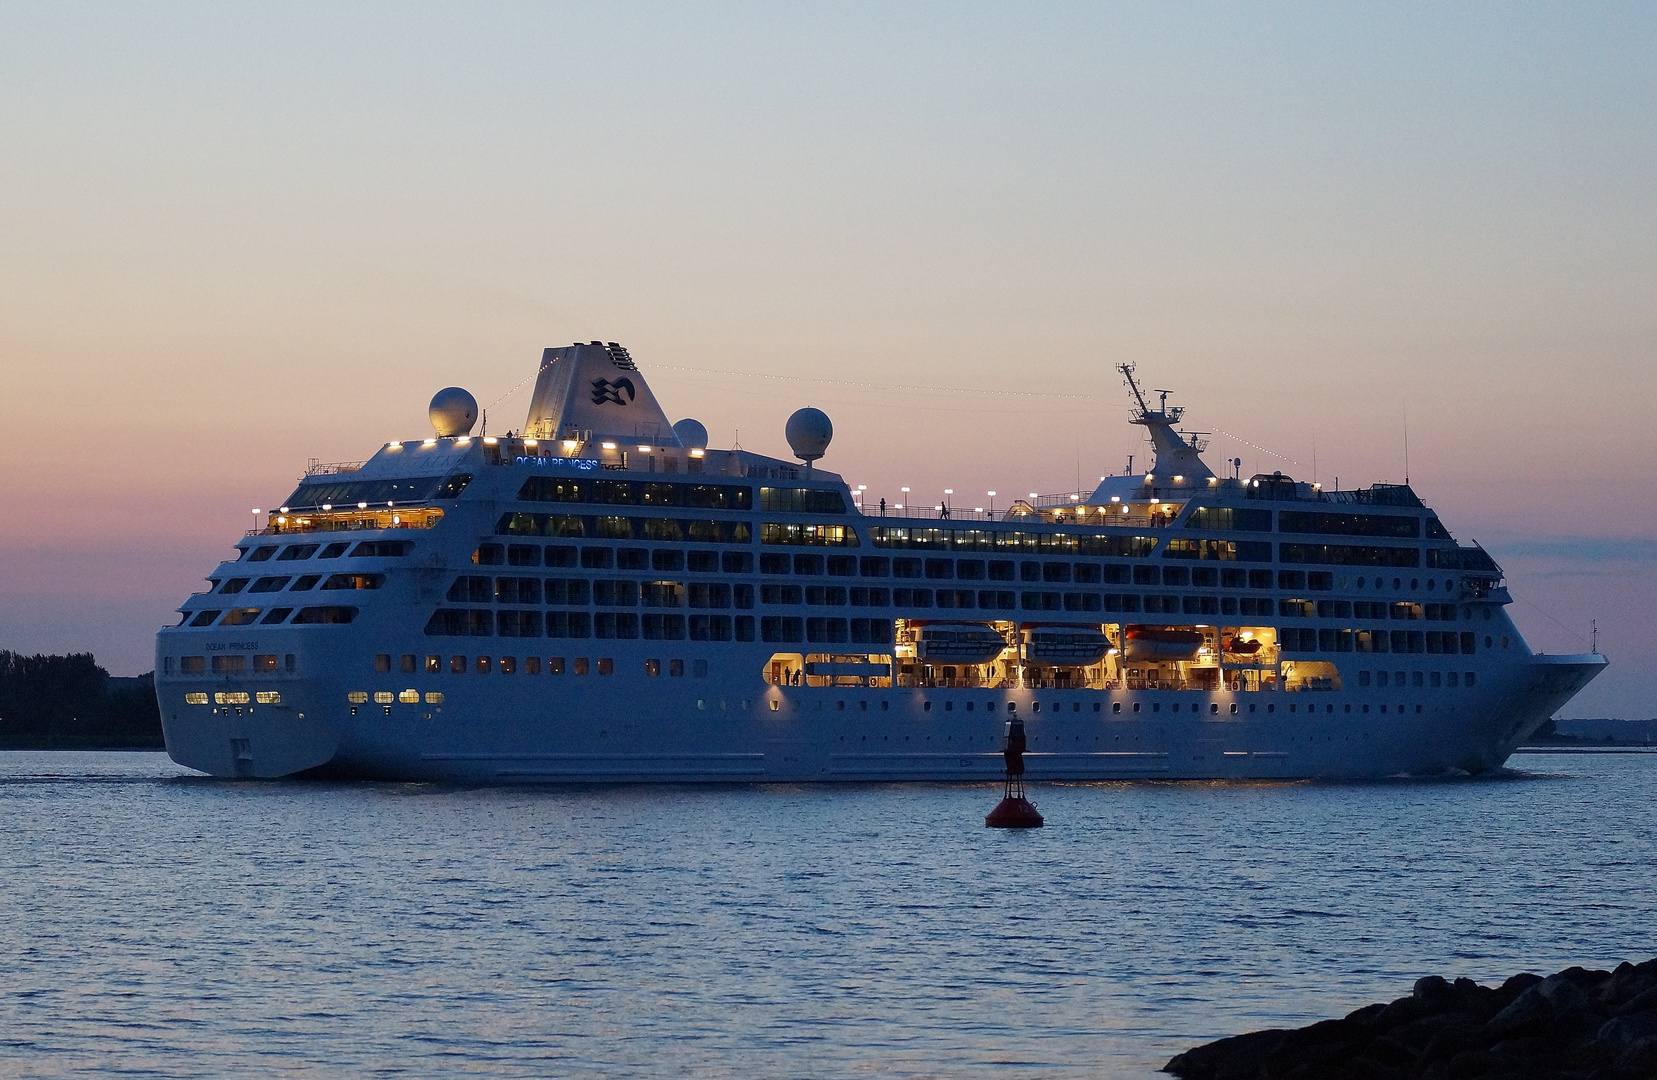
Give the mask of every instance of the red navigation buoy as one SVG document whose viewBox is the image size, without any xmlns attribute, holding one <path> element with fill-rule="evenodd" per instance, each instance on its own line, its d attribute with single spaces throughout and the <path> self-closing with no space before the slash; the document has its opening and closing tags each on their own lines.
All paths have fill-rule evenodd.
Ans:
<svg viewBox="0 0 1657 1080">
<path fill-rule="evenodd" d="M 1026 744 L 1025 734 L 1021 720 L 1016 713 L 1007 722 L 1004 755 L 1006 775 L 1004 798 L 985 819 L 986 826 L 994 828 L 1027 828 L 1042 827 L 1044 820 L 1036 808 L 1025 796 L 1023 781 L 1024 764 L 1022 759 Z"/>
</svg>

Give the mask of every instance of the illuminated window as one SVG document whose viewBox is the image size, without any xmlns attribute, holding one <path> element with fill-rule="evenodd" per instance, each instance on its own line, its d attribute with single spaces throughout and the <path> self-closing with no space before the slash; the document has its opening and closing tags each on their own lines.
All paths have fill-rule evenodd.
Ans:
<svg viewBox="0 0 1657 1080">
<path fill-rule="evenodd" d="M 475 666 L 478 674 L 486 674 L 490 672 L 491 668 L 491 658 L 484 656 L 477 657 Z"/>
<path fill-rule="evenodd" d="M 613 674 L 614 668 L 614 663 L 613 658 L 599 658 L 597 668 L 598 674 L 602 676 L 608 676 Z"/>
<path fill-rule="evenodd" d="M 208 695 L 203 692 L 193 692 L 185 694 L 185 700 L 187 704 L 196 705 L 206 705 L 208 702 Z"/>
<path fill-rule="evenodd" d="M 258 704 L 273 705 L 281 703 L 281 696 L 279 692 L 273 691 L 260 691 L 255 694 L 255 699 Z"/>
<path fill-rule="evenodd" d="M 389 691 L 376 691 L 373 696 L 375 703 L 383 705 L 390 704 L 394 701 L 395 696 L 393 692 Z"/>
<path fill-rule="evenodd" d="M 426 704 L 441 705 L 444 700 L 444 696 L 442 692 L 436 691 L 429 691 L 424 694 Z"/>
<path fill-rule="evenodd" d="M 352 704 L 362 704 L 367 702 L 368 698 L 367 692 L 363 691 L 353 691 L 348 693 L 347 698 L 348 702 Z"/>
<path fill-rule="evenodd" d="M 398 694 L 398 699 L 401 703 L 410 704 L 417 704 L 420 700 L 420 695 L 418 691 L 414 689 L 407 689 Z"/>
</svg>

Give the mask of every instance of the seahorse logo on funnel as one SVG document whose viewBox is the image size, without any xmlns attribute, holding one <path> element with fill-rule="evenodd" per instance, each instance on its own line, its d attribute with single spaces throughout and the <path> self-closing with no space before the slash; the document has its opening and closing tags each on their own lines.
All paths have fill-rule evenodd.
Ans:
<svg viewBox="0 0 1657 1080">
<path fill-rule="evenodd" d="M 592 403 L 597 404 L 614 403 L 622 406 L 634 400 L 636 393 L 634 385 L 630 379 L 624 377 L 613 381 L 599 378 L 592 381 Z M 621 398 L 624 391 L 626 396 L 626 402 Z"/>
</svg>

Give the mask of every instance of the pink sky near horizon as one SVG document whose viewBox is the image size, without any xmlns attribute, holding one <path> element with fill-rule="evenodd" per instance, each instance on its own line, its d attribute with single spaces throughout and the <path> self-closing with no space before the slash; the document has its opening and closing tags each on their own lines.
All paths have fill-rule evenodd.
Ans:
<svg viewBox="0 0 1657 1080">
<path fill-rule="evenodd" d="M 1067 491 L 1144 454 L 1113 364 L 1134 361 L 1147 385 L 1172 388 L 1195 430 L 1222 429 L 1281 458 L 1215 434 L 1210 463 L 1230 457 L 1347 487 L 1403 479 L 1406 413 L 1411 482 L 1459 538 L 1481 540 L 1510 573 L 1516 619 L 1537 649 L 1578 651 L 1594 618 L 1614 666 L 1568 710 L 1574 715 L 1657 715 L 1657 449 L 1648 431 L 1657 412 L 1657 77 L 1649 63 L 1657 16 L 1640 8 L 1330 12 L 1317 8 L 908 7 L 788 13 L 753 7 L 522 10 L 90 7 L 0 12 L 0 410 L 0 649 L 93 652 L 118 675 L 147 670 L 155 631 L 264 506 L 286 495 L 308 459 L 360 460 L 389 438 L 423 436 L 429 395 L 459 383 L 488 405 L 532 373 L 542 347 L 601 337 L 628 345 L 671 415 L 703 420 L 716 443 L 785 455 L 782 421 L 801 404 L 825 408 L 837 429 L 825 466 L 877 494 Z M 1058 399 L 880 389 L 892 385 L 1085 395 Z M 493 431 L 522 424 L 527 387 L 490 413 Z M 709 369 L 873 385 L 732 377 Z"/>
</svg>

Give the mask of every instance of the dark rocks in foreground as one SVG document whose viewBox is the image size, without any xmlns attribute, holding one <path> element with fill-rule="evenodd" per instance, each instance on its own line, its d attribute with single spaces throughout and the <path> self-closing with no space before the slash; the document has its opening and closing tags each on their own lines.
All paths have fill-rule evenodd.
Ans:
<svg viewBox="0 0 1657 1080">
<path fill-rule="evenodd" d="M 1187 1080 L 1538 1080 L 1649 1080 L 1657 1076 L 1657 961 L 1623 965 L 1611 973 L 1574 967 L 1545 978 L 1532 974 L 1516 975 L 1496 989 L 1462 978 L 1449 982 L 1435 975 L 1418 980 L 1411 996 L 1363 1007 L 1343 1019 L 1323 1021 L 1302 1029 L 1259 1031 L 1216 1041 L 1175 1056 L 1162 1070 Z"/>
</svg>

